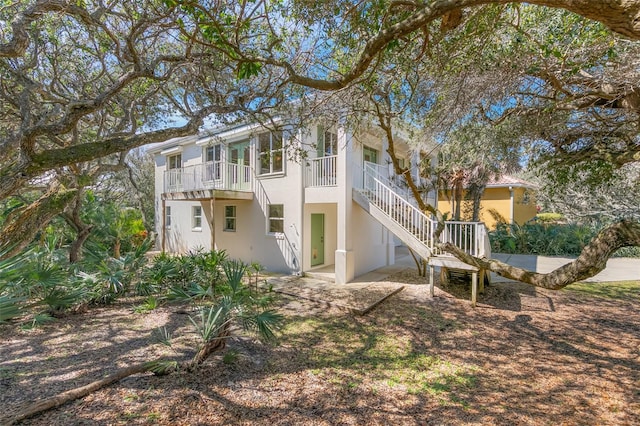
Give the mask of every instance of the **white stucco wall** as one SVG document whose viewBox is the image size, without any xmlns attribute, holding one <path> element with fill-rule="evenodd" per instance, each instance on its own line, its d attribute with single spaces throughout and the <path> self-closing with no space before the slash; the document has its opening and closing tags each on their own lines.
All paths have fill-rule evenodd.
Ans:
<svg viewBox="0 0 640 426">
<path fill-rule="evenodd" d="M 353 228 L 353 234 L 359 236 L 354 241 L 353 245 L 355 256 L 355 272 L 356 276 L 387 265 L 387 252 L 390 233 L 363 209 L 355 203 L 352 210 L 353 218 L 352 224 Z M 393 238 L 391 242 L 393 245 Z"/>
<path fill-rule="evenodd" d="M 172 224 L 165 234 L 166 250 L 172 252 L 184 252 L 198 247 L 211 248 L 211 231 L 208 223 L 215 222 L 215 245 L 217 249 L 225 249 L 230 257 L 241 259 L 246 262 L 259 262 L 269 271 L 290 273 L 310 269 L 311 249 L 310 217 L 312 213 L 323 213 L 325 217 L 325 265 L 335 264 L 336 268 L 346 271 L 345 276 L 359 275 L 388 264 L 390 257 L 389 247 L 394 247 L 394 238 L 387 230 L 352 201 L 349 177 L 355 182 L 362 182 L 363 144 L 378 150 L 378 164 L 388 164 L 383 136 L 367 133 L 355 137 L 341 129 L 337 129 L 341 170 L 337 169 L 338 183 L 336 187 L 305 189 L 304 182 L 306 162 L 287 158 L 283 173 L 270 176 L 259 176 L 254 180 L 254 200 L 215 199 L 213 219 L 209 201 L 165 201 L 172 210 Z M 207 138 L 188 140 L 181 148 L 183 167 L 201 163 L 203 159 L 203 150 L 208 145 L 223 140 L 226 144 L 251 139 L 251 164 L 255 171 L 257 155 L 257 134 L 254 128 L 227 132 L 223 138 Z M 162 203 L 163 179 L 166 168 L 166 157 L 157 150 L 156 161 L 156 221 L 158 233 L 158 249 L 162 238 Z M 284 204 L 284 233 L 270 236 L 267 231 L 268 204 Z M 311 158 L 316 158 L 317 126 L 296 135 Z M 236 205 L 236 232 L 224 231 L 224 212 L 227 205 Z M 192 229 L 192 209 L 193 205 L 201 205 L 204 213 L 200 231 Z M 340 212 L 351 216 L 341 219 Z M 226 159 L 226 148 L 221 159 Z"/>
</svg>

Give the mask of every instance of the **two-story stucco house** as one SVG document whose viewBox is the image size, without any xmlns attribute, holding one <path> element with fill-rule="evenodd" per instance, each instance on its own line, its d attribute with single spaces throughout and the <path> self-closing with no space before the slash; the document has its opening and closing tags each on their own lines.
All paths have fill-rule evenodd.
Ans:
<svg viewBox="0 0 640 426">
<path fill-rule="evenodd" d="M 401 240 L 424 258 L 433 258 L 438 254 L 433 244 L 433 221 L 417 209 L 389 177 L 390 165 L 385 137 L 373 130 L 353 132 L 341 127 L 314 126 L 303 130 L 270 131 L 256 124 L 223 128 L 188 137 L 172 139 L 152 149 L 156 164 L 156 201 L 158 244 L 166 252 L 184 252 L 198 247 L 225 249 L 230 257 L 259 263 L 269 271 L 303 274 L 318 268 L 333 267 L 336 283 L 347 283 L 357 276 L 394 262 L 395 245 Z M 465 250 L 479 250 L 484 246 L 477 231 L 454 232 L 452 227 L 440 237 L 453 241 L 461 238 L 474 242 L 463 242 Z M 408 148 L 401 145 L 398 155 L 406 165 L 412 164 Z M 430 202 L 435 203 L 435 194 L 429 194 Z M 294 149 L 303 155 L 289 155 Z"/>
</svg>

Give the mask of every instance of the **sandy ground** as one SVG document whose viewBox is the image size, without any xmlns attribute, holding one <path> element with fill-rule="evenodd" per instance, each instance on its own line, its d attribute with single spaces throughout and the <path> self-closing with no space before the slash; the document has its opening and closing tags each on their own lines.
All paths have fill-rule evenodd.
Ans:
<svg viewBox="0 0 640 426">
<path fill-rule="evenodd" d="M 636 288 L 621 297 L 596 297 L 573 291 L 549 292 L 518 284 L 501 283 L 490 286 L 477 308 L 471 308 L 466 287 L 437 288 L 435 299 L 428 299 L 423 280 L 410 271 L 392 276 L 389 281 L 406 283 L 405 289 L 362 317 L 320 303 L 282 296 L 278 309 L 288 318 L 277 345 L 264 344 L 246 335 L 235 339 L 224 353 L 216 354 L 200 371 L 159 377 L 148 374 L 133 376 L 77 401 L 28 420 L 23 424 L 50 425 L 174 424 L 179 425 L 238 424 L 370 425 L 375 424 L 414 425 L 502 424 L 507 425 L 627 425 L 640 424 L 640 302 Z M 0 326 L 0 405 L 5 415 L 24 403 L 91 382 L 120 367 L 163 356 L 189 357 L 194 336 L 187 316 L 169 305 L 147 314 L 135 314 L 129 301 L 111 307 L 95 308 L 86 313 L 67 317 L 35 330 L 22 330 L 11 324 Z M 152 331 L 163 326 L 176 338 L 172 349 L 157 343 Z"/>
</svg>

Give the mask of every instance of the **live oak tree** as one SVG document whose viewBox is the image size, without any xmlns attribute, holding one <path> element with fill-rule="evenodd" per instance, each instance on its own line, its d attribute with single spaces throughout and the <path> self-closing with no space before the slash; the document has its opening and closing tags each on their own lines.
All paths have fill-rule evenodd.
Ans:
<svg viewBox="0 0 640 426">
<path fill-rule="evenodd" d="M 310 5 L 305 2 L 279 3 L 281 15 L 298 18 L 292 26 L 280 25 L 279 21 L 267 26 L 264 35 L 253 38 L 250 50 L 234 43 L 231 34 L 241 26 L 222 22 L 216 18 L 222 6 L 184 3 L 200 12 L 210 27 L 215 28 L 212 38 L 226 40 L 233 55 L 255 68 L 280 67 L 286 74 L 288 82 L 323 91 L 342 91 L 359 84 L 375 93 L 378 74 L 393 70 L 399 57 L 412 58 L 421 67 L 425 57 L 436 64 L 439 58 L 433 52 L 453 55 L 439 70 L 428 66 L 422 69 L 425 81 L 444 82 L 450 93 L 434 90 L 431 102 L 448 98 L 461 105 L 454 109 L 442 108 L 451 118 L 447 124 L 453 128 L 467 117 L 510 126 L 524 131 L 513 136 L 518 142 L 534 146 L 529 155 L 552 165 L 584 163 L 586 167 L 618 167 L 638 160 L 636 93 L 633 60 L 637 43 L 614 37 L 605 27 L 631 38 L 639 38 L 635 21 L 640 5 L 636 2 L 544 1 L 512 6 L 513 1 L 455 1 L 407 2 L 371 6 L 337 2 L 322 2 Z M 465 262 L 482 265 L 505 276 L 541 286 L 558 288 L 603 269 L 609 255 L 619 247 L 638 244 L 639 236 L 634 222 L 622 221 L 603 232 L 587 246 L 577 261 L 542 278 L 494 261 L 470 258 L 452 246 L 445 247 Z M 460 94 L 475 87 L 489 88 L 488 92 L 479 90 L 459 103 Z M 266 16 L 279 7 L 265 4 L 264 8 L 254 7 Z M 246 17 L 241 7 L 230 22 L 243 22 Z M 484 24 L 485 28 L 468 25 L 469 15 Z M 559 12 L 537 9 L 541 5 L 564 9 Z M 575 14 L 594 19 L 605 25 L 587 21 Z M 485 17 L 493 17 L 498 23 L 492 27 Z M 290 38 L 295 33 L 298 37 L 292 45 Z M 300 61 L 296 54 L 304 55 Z"/>
<path fill-rule="evenodd" d="M 197 132 L 207 116 L 222 113 L 231 120 L 239 111 L 259 109 L 273 100 L 268 96 L 278 92 L 269 73 L 239 81 L 237 69 L 218 52 L 193 42 L 200 32 L 200 28 L 183 24 L 178 11 L 155 1 L 109 2 L 44 1 L 8 3 L 0 11 L 0 64 L 0 150 L 0 199 L 14 195 L 35 184 L 48 186 L 36 203 L 14 213 L 12 222 L 5 223 L 0 242 L 2 256 L 10 256 L 24 247 L 41 227 L 54 216 L 65 211 L 78 196 L 78 191 L 105 173 L 111 173 L 123 167 L 120 154 L 139 146 Z M 171 123 L 172 117 L 180 117 L 182 125 Z M 79 235 L 85 232 L 78 223 Z"/>
<path fill-rule="evenodd" d="M 502 85 L 502 101 L 475 103 L 472 95 L 457 112 L 494 121 L 510 121 L 533 130 L 522 139 L 535 140 L 535 133 L 548 143 L 537 147 L 551 161 L 572 162 L 574 158 L 615 167 L 639 160 L 632 118 L 637 111 L 637 92 L 623 58 L 633 58 L 637 43 L 611 36 L 610 30 L 632 40 L 640 39 L 640 2 L 631 0 L 538 0 L 519 2 L 496 0 L 438 0 L 422 2 L 354 3 L 344 1 L 294 2 L 146 1 L 106 4 L 99 2 L 68 2 L 57 0 L 12 4 L 2 9 L 4 26 L 0 56 L 3 135 L 0 197 L 5 198 L 42 174 L 149 143 L 195 132 L 207 115 L 239 112 L 257 106 L 272 108 L 279 102 L 319 91 L 340 91 L 372 81 L 378 71 L 392 71 L 394 57 L 419 58 L 421 67 L 428 59 L 437 64 L 438 47 L 484 46 L 491 28 L 477 30 L 465 24 L 475 17 L 496 16 L 499 23 L 487 44 L 495 47 L 501 40 L 512 52 L 511 71 L 504 59 L 509 56 L 506 50 L 496 56 L 500 76 L 513 84 Z M 549 6 L 574 19 L 558 30 L 557 47 L 552 40 L 537 40 L 531 26 L 517 18 L 529 16 L 541 6 Z M 565 62 L 562 46 L 577 28 L 576 40 L 582 40 L 582 29 L 592 25 L 581 17 L 598 21 L 605 39 L 611 40 L 618 58 L 606 56 L 593 30 L 589 30 L 583 58 Z M 473 50 L 461 51 L 462 64 L 441 68 L 440 75 L 453 84 L 461 69 L 471 73 L 475 64 L 464 61 Z M 541 67 L 531 66 L 535 52 L 517 47 L 520 38 L 547 55 Z M 170 126 L 154 120 L 175 113 L 188 117 L 185 126 Z M 467 89 L 486 80 L 493 70 L 479 68 L 478 79 L 461 79 Z M 46 195 L 40 202 L 41 210 L 51 212 L 73 199 L 70 191 L 68 197 L 48 207 Z M 616 244 L 636 244 L 632 226 Z M 426 68 L 425 82 L 438 74 Z M 593 245 L 591 255 L 606 255 Z M 47 194 L 61 194 L 74 189 L 64 188 Z M 442 49 L 457 59 L 457 50 Z M 625 126 L 610 127 L 619 119 Z M 505 266 L 498 272 L 510 275 Z M 487 96 L 474 98 L 485 102 Z"/>
<path fill-rule="evenodd" d="M 428 107 L 424 125 L 425 135 L 448 134 L 466 120 L 509 126 L 519 146 L 534 146 L 529 155 L 552 166 L 578 165 L 604 173 L 640 161 L 637 121 L 640 104 L 636 61 L 640 37 L 640 0 L 456 0 L 353 2 L 344 0 L 242 1 L 136 0 L 127 2 L 95 0 L 36 0 L 29 2 L 4 2 L 0 15 L 0 200 L 18 193 L 37 179 L 49 183 L 42 196 L 6 222 L 0 239 L 1 253 L 15 241 L 24 246 L 27 236 L 77 200 L 85 180 L 82 171 L 119 164 L 118 154 L 143 145 L 195 133 L 208 116 L 266 111 L 264 119 L 279 114 L 276 107 L 294 99 L 309 99 L 319 92 L 370 94 L 372 103 L 367 107 L 388 136 L 398 116 L 394 98 L 405 90 L 383 85 L 393 77 L 413 75 L 416 117 Z M 603 230 L 583 251 L 577 260 L 548 274 L 536 274 L 489 259 L 475 258 L 450 245 L 443 246 L 463 261 L 536 286 L 557 289 L 595 274 L 605 267 L 607 258 L 620 247 L 640 244 L 640 221 L 623 219 Z M 132 367 L 114 379 L 152 368 L 148 364 Z M 227 337 L 223 334 L 209 341 L 217 349 Z M 177 125 L 168 118 L 181 116 L 187 124 Z M 73 399 L 95 387 L 67 395 Z M 398 174 L 405 172 L 394 159 L 394 168 Z M 433 207 L 421 202 L 421 209 L 433 212 Z M 417 184 L 411 190 L 421 200 Z M 75 178 L 65 178 L 75 168 Z"/>
</svg>

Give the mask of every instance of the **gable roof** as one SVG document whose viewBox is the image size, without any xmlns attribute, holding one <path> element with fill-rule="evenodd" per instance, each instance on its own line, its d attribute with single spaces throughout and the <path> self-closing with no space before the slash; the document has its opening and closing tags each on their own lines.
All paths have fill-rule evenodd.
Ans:
<svg viewBox="0 0 640 426">
<path fill-rule="evenodd" d="M 506 175 L 502 175 L 496 178 L 495 176 L 490 179 L 486 187 L 489 188 L 517 187 L 529 188 L 533 189 L 538 187 L 535 184 L 512 176 Z"/>
</svg>

